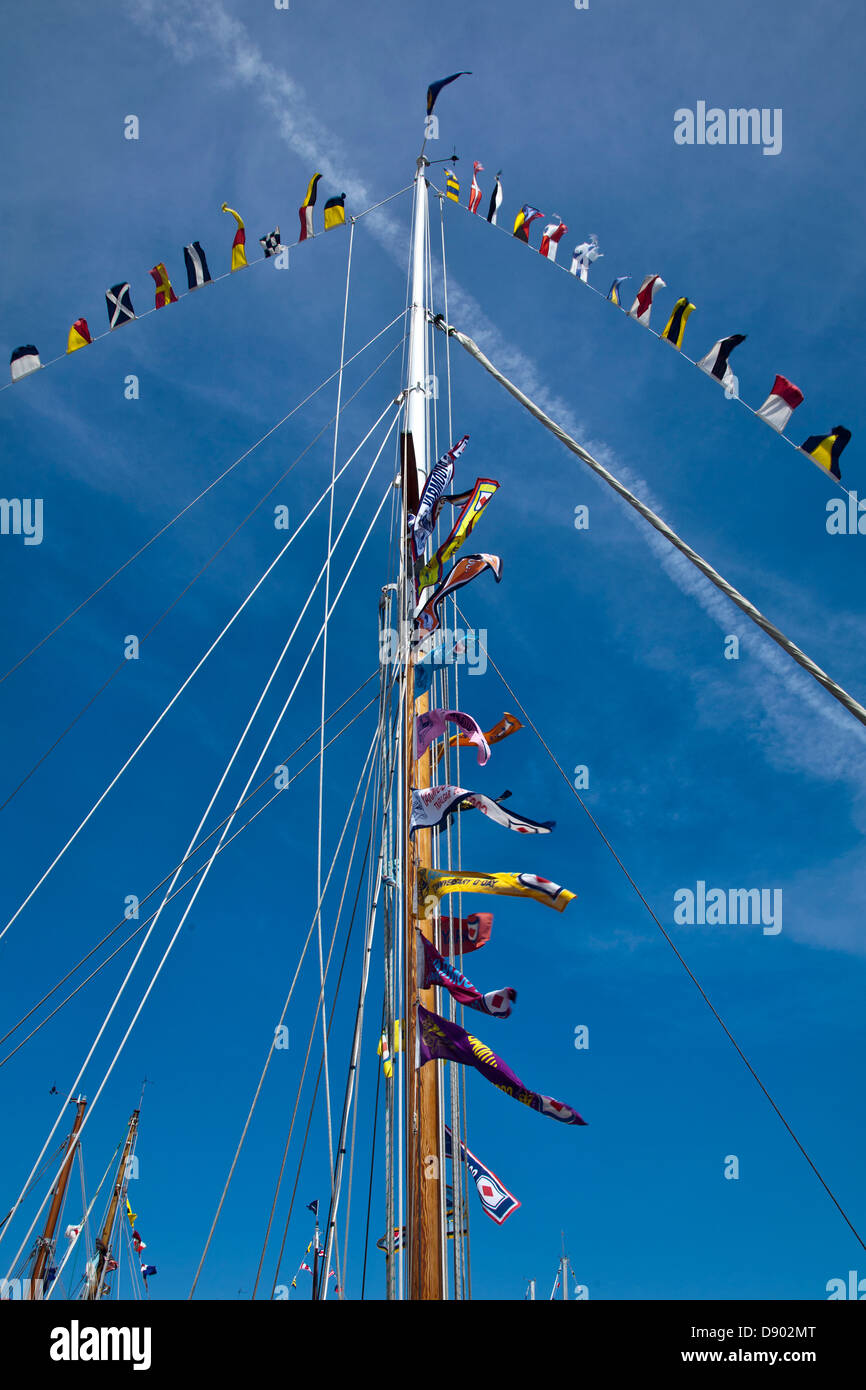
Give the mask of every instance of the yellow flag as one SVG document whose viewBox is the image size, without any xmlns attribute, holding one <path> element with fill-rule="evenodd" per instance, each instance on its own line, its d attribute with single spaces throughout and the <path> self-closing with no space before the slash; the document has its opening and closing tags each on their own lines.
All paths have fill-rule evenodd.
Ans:
<svg viewBox="0 0 866 1390">
<path fill-rule="evenodd" d="M 91 344 L 92 340 L 87 322 L 84 318 L 75 321 L 69 330 L 68 339 L 67 354 L 78 350 L 84 346 Z"/>
<path fill-rule="evenodd" d="M 235 218 L 238 229 L 233 240 L 232 249 L 231 269 L 233 272 L 247 265 L 245 250 L 245 232 L 244 223 L 238 212 L 223 203 L 221 210 L 230 214 Z"/>
<path fill-rule="evenodd" d="M 383 1070 L 386 1078 L 390 1079 L 393 1074 L 393 1065 L 392 1054 L 388 1045 L 387 1030 L 383 1030 L 377 1049 L 377 1054 L 383 1058 Z M 398 1018 L 394 1023 L 394 1046 L 393 1051 L 394 1055 L 402 1050 L 401 1022 Z"/>
<path fill-rule="evenodd" d="M 443 567 L 462 545 L 471 532 L 492 497 L 498 489 L 500 483 L 491 479 L 483 478 L 476 480 L 474 487 L 469 493 L 463 495 L 464 503 L 450 534 L 431 559 L 421 570 L 418 577 L 419 591 L 438 583 L 443 571 Z"/>
<path fill-rule="evenodd" d="M 562 912 L 576 895 L 557 884 L 534 874 L 505 872 L 489 873 L 464 870 L 448 871 L 423 869 L 419 871 L 418 886 L 419 898 L 425 918 L 431 916 L 439 899 L 450 893 L 478 893 L 529 898 Z"/>
</svg>

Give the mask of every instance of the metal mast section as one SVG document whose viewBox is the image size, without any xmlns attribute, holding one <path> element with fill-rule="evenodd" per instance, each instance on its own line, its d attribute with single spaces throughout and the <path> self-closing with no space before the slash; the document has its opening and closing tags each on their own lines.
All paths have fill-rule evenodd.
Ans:
<svg viewBox="0 0 866 1390">
<path fill-rule="evenodd" d="M 419 991 L 417 927 L 432 935 L 432 924 L 425 922 L 418 892 L 418 873 L 432 864 L 432 831 L 420 829 L 411 842 L 408 835 L 412 789 L 431 786 L 431 753 L 415 758 L 414 719 L 429 708 L 429 694 L 415 700 L 412 666 L 408 664 L 403 749 L 404 860 L 403 865 L 404 899 L 405 1033 L 408 1295 L 411 1299 L 442 1300 L 445 1296 L 442 1188 L 445 1174 L 444 1156 L 440 1151 L 438 1061 L 416 1069 L 417 1002 L 435 1010 L 435 991 Z M 404 431 L 402 440 L 403 514 L 401 565 L 401 592 L 405 634 L 410 627 L 415 594 L 408 534 L 408 514 L 415 511 L 430 467 L 427 421 L 427 352 L 428 316 L 425 301 L 425 273 L 428 237 L 428 187 L 425 173 L 429 162 L 422 153 L 418 158 L 415 183 L 411 254 L 411 295 Z M 404 636 L 404 655 L 409 658 Z"/>
</svg>

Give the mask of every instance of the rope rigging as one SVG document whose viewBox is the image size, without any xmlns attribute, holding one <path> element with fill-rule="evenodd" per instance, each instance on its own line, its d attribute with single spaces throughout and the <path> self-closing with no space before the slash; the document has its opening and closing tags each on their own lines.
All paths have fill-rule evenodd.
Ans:
<svg viewBox="0 0 866 1390">
<path fill-rule="evenodd" d="M 155 913 L 144 919 L 134 931 L 108 956 L 8 1054 L 0 1060 L 0 1068 L 13 1056 L 53 1017 L 122 950 L 144 930 L 154 918 Z M 124 917 L 74 966 L 0 1039 L 0 1043 L 5 1041 L 74 974 L 87 959 L 128 922 Z M 295 783 L 304 771 L 318 761 L 315 755 L 255 811 L 253 815 L 231 835 L 219 849 L 220 854 L 269 806 Z M 325 745 L 329 749 L 377 701 L 375 696 L 355 714 Z M 224 817 L 209 834 L 199 841 L 192 852 L 183 863 L 188 863 L 192 857 L 200 851 L 226 823 L 230 817 Z M 204 869 L 204 864 L 197 866 L 194 872 L 171 892 L 168 901 L 173 901 Z M 140 899 L 140 904 L 144 903 L 166 883 L 183 864 L 176 866 L 147 894 Z M 272 784 L 273 776 L 267 776 L 255 787 L 244 800 L 244 806 L 265 786 Z M 318 728 L 296 749 L 295 753 L 316 735 Z M 334 711 L 329 718 L 333 718 L 338 711 Z M 281 762 L 286 763 L 289 759 L 283 758 Z"/>
<path fill-rule="evenodd" d="M 304 528 L 320 504 L 331 491 L 330 486 L 319 498 L 264 572 L 164 708 L 61 849 L 0 932 L 0 940 L 5 935 L 62 858 L 166 716 L 259 590 Z M 393 407 L 393 401 L 384 410 L 338 474 L 339 478 L 363 447 L 374 431 Z M 399 413 L 394 413 L 389 432 L 394 428 Z M 324 571 L 324 567 L 314 585 L 313 594 Z M 360 491 L 355 498 L 350 516 L 360 497 Z M 303 611 L 304 613 L 312 598 L 312 592 Z"/>
<path fill-rule="evenodd" d="M 336 420 L 335 415 L 323 426 L 225 539 L 193 577 L 175 597 L 139 639 L 139 649 L 187 594 L 230 543 L 240 532 Z M 124 659 L 111 673 L 0 805 L 0 812 L 4 809 L 106 689 L 128 664 Z M 387 363 L 403 342 L 402 337 L 340 408 L 344 412 L 367 385 Z"/>
<path fill-rule="evenodd" d="M 378 734 L 378 729 L 374 734 L 335 850 L 328 873 L 303 945 L 296 969 L 278 1021 L 278 1028 L 284 1024 L 306 953 L 336 864 L 361 787 L 376 749 Z M 268 1052 L 229 1170 L 188 1297 L 193 1297 L 217 1224 L 221 1215 L 228 1192 L 275 1050 L 275 1042 L 272 1038 Z"/>
<path fill-rule="evenodd" d="M 45 635 L 37 643 L 0 677 L 0 685 L 16 671 L 115 579 L 159 539 L 273 434 L 307 404 L 339 374 L 337 370 L 323 381 L 297 405 L 276 423 L 155 533 Z M 401 312 L 343 365 L 347 366 L 405 316 Z"/>
<path fill-rule="evenodd" d="M 91 1118 L 98 1100 L 171 950 L 207 877 L 222 843 L 240 805 L 239 800 L 222 834 L 217 846 L 211 855 L 162 957 L 146 989 L 84 1118 L 82 1125 L 82 1131 Z M 186 852 L 190 852 L 202 828 L 234 762 L 239 753 L 267 691 L 273 681 L 304 615 L 313 597 L 324 572 L 323 566 L 271 674 L 251 716 L 229 760 Z M 151 925 L 148 930 L 91 1046 L 90 1050 L 71 1089 L 77 1087 L 100 1039 L 155 927 L 167 900 L 166 894 Z M 324 623 L 317 635 L 288 697 L 281 710 L 243 791 L 241 800 L 248 790 L 253 778 L 265 755 L 318 644 L 324 629 Z M 329 618 L 340 599 L 386 502 L 392 486 L 390 481 L 363 539 L 346 571 L 342 584 L 328 614 Z M 360 499 L 396 421 L 396 414 L 364 481 L 357 493 L 332 549 L 336 548 Z M 62 1110 L 46 1141 L 46 1147 L 62 1119 Z M 0 1239 L 1 1243 L 6 1232 L 1 1232 Z M 41 1161 L 45 1148 L 36 1163 Z M 32 1225 L 24 1242 L 33 1230 Z M 34 1220 L 34 1224 L 41 1212 L 41 1208 Z"/>
<path fill-rule="evenodd" d="M 749 1072 L 861 1247 L 866 1251 L 866 1245 L 842 1206 L 769 1091 L 712 1002 L 602 829 L 513 689 L 489 653 L 487 657 L 509 694 L 515 702 L 544 749 L 591 823 L 614 860 L 666 942 L 671 949 Z"/>
<path fill-rule="evenodd" d="M 253 261 L 246 261 L 243 265 L 234 267 L 227 272 L 210 278 L 208 283 L 213 285 L 231 278 L 238 273 L 266 263 L 270 256 L 264 255 Z M 353 224 L 365 216 L 410 191 L 413 186 L 410 184 L 354 215 L 349 221 Z M 41 364 L 41 370 L 68 359 L 68 350 Z M 139 321 L 159 311 L 161 306 L 157 306 L 134 315 L 135 321 Z M 178 302 L 196 293 L 196 289 L 188 289 L 179 293 L 175 293 L 174 302 Z M 111 335 L 114 330 L 110 329 L 91 337 L 89 346 Z M 0 393 L 10 389 L 17 384 L 14 380 L 0 386 Z M 300 240 L 283 247 L 286 251 L 294 249 L 300 244 Z"/>
<path fill-rule="evenodd" d="M 412 410 L 424 412 L 424 441 L 440 454 L 439 388 L 429 390 L 428 366 L 436 382 L 436 329 L 444 333 L 448 445 L 453 442 L 451 338 L 570 451 L 828 693 L 866 727 L 866 708 L 839 685 L 638 497 L 497 368 L 468 336 L 449 323 L 444 203 L 439 189 L 443 314 L 434 314 L 434 267 L 425 193 L 425 224 L 419 242 L 413 220 L 414 258 L 423 260 L 423 380 L 409 379 L 418 359 L 406 330 L 366 380 L 344 402 L 344 377 L 348 366 L 399 322 L 405 328 L 412 305 L 412 276 L 407 274 L 406 307 L 353 356 L 345 358 L 355 222 L 389 198 L 350 219 L 339 365 L 315 390 L 265 433 L 0 677 L 1 685 L 321 390 L 336 380 L 336 411 L 139 640 L 147 640 L 316 443 L 333 426 L 331 481 L 0 932 L 2 940 L 319 508 L 328 499 L 326 558 L 260 692 L 179 863 L 140 902 L 162 894 L 157 907 L 0 1061 L 0 1069 L 131 943 L 142 937 L 22 1191 L 0 1226 L 0 1238 L 42 1173 L 58 1156 L 44 1156 L 166 908 L 190 885 L 194 887 L 154 968 L 153 952 L 160 952 L 155 940 L 146 968 L 151 972 L 89 1106 L 81 1130 L 89 1121 L 217 858 L 285 790 L 317 763 L 315 908 L 276 1028 L 253 1093 L 187 1298 L 193 1300 L 275 1054 L 276 1037 L 287 1016 L 313 938 L 317 999 L 254 1276 L 252 1300 L 256 1299 L 271 1241 L 317 1030 L 321 1029 L 321 1051 L 270 1293 L 274 1299 L 322 1079 L 330 1182 L 325 1251 L 313 1298 L 327 1300 L 333 1263 L 342 1300 L 349 1269 L 349 1230 L 365 1008 L 370 980 L 371 954 L 381 902 L 383 1001 L 381 1026 L 392 1052 L 393 1075 L 377 1068 L 361 1286 L 365 1293 L 381 1090 L 385 1149 L 385 1252 L 387 1298 L 404 1297 L 404 1247 L 419 1243 L 419 1231 L 433 1232 L 436 1226 L 423 1214 L 420 1160 L 431 1156 L 421 1147 L 422 1107 L 418 1063 L 404 1051 L 423 984 L 415 970 L 414 928 L 427 919 L 411 899 L 411 777 L 421 761 L 411 750 L 415 681 L 404 649 L 390 664 L 380 660 L 380 688 L 330 739 L 325 727 L 368 686 L 375 672 L 326 717 L 330 621 L 391 496 L 387 596 L 380 606 L 380 633 L 394 603 L 401 632 L 412 626 L 413 577 L 407 542 L 409 448 L 402 447 L 405 468 L 401 496 L 396 498 L 402 444 L 397 433 L 401 419 L 404 440 L 412 441 Z M 466 1067 L 434 1059 L 427 1078 L 435 1078 L 441 1179 L 437 1191 L 443 1298 L 472 1299 Z M 481 650 L 766 1099 L 864 1251 L 866 1244 L 534 722 L 478 636 Z M 254 782 L 321 641 L 321 685 L 318 724 L 284 763 L 315 739 L 316 753 L 239 826 L 237 816 L 273 779 Z M 324 619 L 263 742 L 234 807 L 205 835 L 203 833 L 322 582 Z M 348 729 L 378 703 L 378 720 L 331 861 L 324 859 L 325 754 Z M 361 917 L 365 929 L 344 1094 L 336 1144 L 332 1117 L 330 1042 L 362 891 L 367 884 Z M 388 403 L 361 442 L 338 471 L 342 414 L 402 346 L 406 389 Z M 391 478 L 332 600 L 331 562 L 393 433 L 397 479 Z M 336 484 L 383 423 L 388 427 L 335 537 Z M 431 834 L 431 857 L 422 862 L 436 869 L 463 865 L 462 820 L 448 818 L 444 835 Z M 15 1034 L 117 933 L 128 919 L 118 923 L 0 1038 L 0 1045 Z M 120 663 L 0 805 L 3 811 L 127 664 Z M 326 1000 L 330 974 L 366 816 L 370 823 L 331 1001 Z M 435 669 L 430 687 L 430 703 L 460 710 L 459 666 Z M 354 833 L 326 954 L 322 910 L 348 836 Z M 445 784 L 461 786 L 461 743 L 445 735 L 441 748 Z M 435 1010 L 462 1027 L 466 1010 L 435 986 Z M 50 1188 L 11 1263 L 16 1268 L 48 1200 Z M 141 1298 L 127 1225 L 123 1222 L 133 1293 Z M 446 1188 L 445 1111 L 451 1132 L 451 1192 Z M 439 905 L 429 915 L 434 942 L 442 946 Z M 79 1238 L 71 1240 L 47 1298 L 60 1286 L 61 1273 Z M 111 1160 L 82 1221 L 87 1243 L 87 1221 L 111 1167 Z M 409 1297 L 422 1285 L 408 1256 Z M 463 940 L 460 931 L 452 953 L 463 970 Z M 182 872 L 205 849 L 207 856 L 179 883 Z M 344 1217 L 342 1208 L 345 1159 L 350 1156 Z M 463 920 L 463 894 L 455 894 L 457 920 Z M 81 1137 L 75 1139 L 84 1195 Z M 453 594 L 452 617 L 467 622 Z M 341 1261 L 337 1218 L 345 1220 Z M 449 1218 L 454 1225 L 449 1275 Z M 418 456 L 419 474 L 430 461 Z M 115 1296 L 119 1294 L 120 1270 L 117 1266 Z"/>
<path fill-rule="evenodd" d="M 866 709 L 826 673 L 769 620 L 743 595 L 682 539 L 653 511 L 630 491 L 612 474 L 491 363 L 473 340 L 437 317 L 436 326 L 453 338 L 534 417 L 624 500 L 754 623 L 862 724 L 866 726 Z"/>
<path fill-rule="evenodd" d="M 802 458 L 806 457 L 819 469 L 824 477 L 828 479 L 849 498 L 854 497 L 856 506 L 856 494 L 847 489 L 841 481 L 818 464 L 786 435 L 780 431 L 774 430 L 782 440 Z M 550 261 L 544 256 L 545 263 L 557 270 L 568 275 L 571 282 L 578 283 L 602 300 L 608 302 L 609 297 L 588 281 L 571 274 L 566 266 L 555 260 Z M 459 206 L 464 213 L 471 215 L 467 207 L 448 198 L 447 194 L 431 184 L 431 188 L 439 199 L 441 209 L 447 202 L 451 207 Z M 477 223 L 483 221 L 485 225 L 513 240 L 513 235 L 506 227 L 475 216 L 473 220 Z M 737 392 L 729 397 L 747 410 L 755 419 L 761 419 L 759 412 L 746 402 Z M 698 362 L 690 357 L 680 345 L 676 354 L 696 369 L 700 370 Z M 641 327 L 659 342 L 665 341 L 663 336 L 648 323 L 640 323 Z M 627 319 L 631 316 L 624 314 Z"/>
</svg>

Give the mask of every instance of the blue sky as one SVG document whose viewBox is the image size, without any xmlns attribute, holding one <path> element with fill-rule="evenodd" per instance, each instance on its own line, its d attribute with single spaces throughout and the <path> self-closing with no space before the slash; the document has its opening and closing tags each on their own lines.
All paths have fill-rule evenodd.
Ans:
<svg viewBox="0 0 866 1390">
<path fill-rule="evenodd" d="M 779 371 L 806 395 L 787 432 L 797 442 L 842 421 L 853 431 L 842 477 L 858 490 L 863 433 L 860 258 L 862 127 L 856 71 L 837 60 L 864 37 L 860 7 L 673 3 L 466 7 L 230 4 L 69 5 L 49 19 L 21 8 L 8 21 L 3 88 L 16 139 L 4 156 L 6 274 L 0 296 L 6 351 L 33 341 L 47 362 L 79 315 L 103 332 L 105 287 L 128 278 L 137 310 L 153 305 L 149 267 L 162 259 L 180 292 L 185 242 L 200 239 L 215 275 L 226 270 L 234 227 L 221 202 L 242 212 L 250 251 L 277 223 L 293 242 L 298 205 L 314 168 L 355 213 L 411 182 L 428 82 L 464 66 L 474 71 L 441 94 L 435 160 L 457 148 L 464 204 L 474 158 L 484 163 L 484 208 L 495 171 L 503 169 L 503 225 L 526 200 L 570 225 L 559 258 L 594 231 L 604 253 L 590 280 L 604 292 L 614 275 L 662 273 L 655 328 L 681 293 L 696 303 L 683 346 L 695 358 L 728 333 L 749 335 L 732 360 L 744 399 L 758 407 Z M 862 1231 L 862 1083 L 864 731 L 672 554 L 456 347 L 452 359 L 455 434 L 471 434 L 460 477 L 493 476 L 502 483 L 476 538 L 506 560 L 502 585 L 481 579 L 462 605 L 565 768 L 589 765 L 587 802 L 846 1210 Z M 577 1276 L 595 1298 L 824 1298 L 827 1280 L 864 1265 L 860 1249 L 528 729 L 502 745 L 474 783 L 558 829 L 530 843 L 472 816 L 463 816 L 464 867 L 541 872 L 579 894 L 562 918 L 531 904 L 496 901 L 494 937 L 468 972 L 482 989 L 513 983 L 521 995 L 513 1018 L 477 1030 L 530 1085 L 574 1104 L 591 1123 L 583 1131 L 550 1124 L 470 1077 L 469 1143 L 524 1203 L 501 1230 L 472 1205 L 473 1292 L 480 1298 L 520 1299 L 528 1276 L 550 1288 L 564 1229 Z M 288 273 L 259 264 L 0 393 L 5 440 L 2 495 L 44 498 L 44 543 L 2 536 L 4 670 L 337 366 L 348 240 L 342 232 L 292 252 Z M 450 318 L 850 691 L 866 691 L 861 537 L 826 534 L 831 482 L 654 337 L 507 236 L 446 208 Z M 185 1298 L 315 903 L 314 767 L 218 860 L 84 1136 L 88 1178 L 98 1179 L 147 1078 L 134 1206 L 159 1274 L 153 1296 Z M 322 560 L 327 520 L 323 508 L 3 941 L 2 1013 L 5 1029 L 178 861 Z M 327 432 L 3 812 L 5 922 L 277 551 L 273 500 L 300 520 L 328 483 L 332 442 Z M 144 633 L 334 412 L 335 384 L 287 423 L 2 686 L 4 798 L 115 668 L 127 633 Z M 309 960 L 288 1019 L 292 1046 L 274 1064 L 200 1284 L 202 1297 L 249 1297 L 311 1020 L 316 970 Z M 58 1112 L 49 1088 L 69 1086 L 131 956 L 124 953 L 0 1071 L 15 1138 L 0 1154 L 0 1190 L 11 1204 Z M 410 205 L 407 196 L 357 224 L 346 348 L 353 353 L 403 309 Z M 376 600 L 389 570 L 387 508 L 338 610 L 327 693 L 333 708 L 376 668 Z M 783 109 L 783 152 L 674 145 L 674 110 L 697 104 Z M 784 928 L 673 926 L 674 891 L 697 884 L 783 889 Z M 358 1296 L 382 970 L 377 956 L 362 1077 L 347 1293 Z M 373 731 L 369 714 L 326 756 L 326 853 L 333 849 Z M 309 1240 L 305 1202 L 327 1194 L 327 1141 L 320 1103 L 303 1165 L 282 1274 L 290 1276 Z M 400 387 L 399 350 L 342 417 L 341 458 L 357 443 Z M 302 742 L 319 718 L 315 658 L 278 737 L 280 756 Z M 488 728 L 512 703 L 492 671 L 462 684 L 462 705 Z M 359 964 L 354 937 L 333 1038 L 332 1085 L 339 1096 Z M 337 555 L 346 563 L 384 492 L 392 455 L 386 452 Z M 263 717 L 268 728 L 321 621 L 318 597 Z M 400 339 L 395 327 L 348 371 L 352 391 Z M 124 1030 L 117 1021 L 94 1060 L 92 1094 Z M 368 1292 L 382 1296 L 384 1259 L 370 1244 Z M 174 907 L 142 965 L 155 964 L 179 916 Z M 345 514 L 367 453 L 338 491 L 337 517 Z M 376 1176 L 371 1237 L 384 1231 L 384 1199 Z M 225 793 L 242 789 L 255 739 Z M 140 140 L 122 139 L 128 113 L 140 116 Z M 589 1025 L 589 1051 L 574 1050 L 575 1025 Z M 739 661 L 722 656 L 729 633 L 741 636 Z M 127 374 L 140 377 L 140 400 L 123 399 Z M 739 1181 L 722 1177 L 727 1154 L 740 1157 Z M 591 507 L 587 532 L 572 524 L 579 503 Z"/>
</svg>

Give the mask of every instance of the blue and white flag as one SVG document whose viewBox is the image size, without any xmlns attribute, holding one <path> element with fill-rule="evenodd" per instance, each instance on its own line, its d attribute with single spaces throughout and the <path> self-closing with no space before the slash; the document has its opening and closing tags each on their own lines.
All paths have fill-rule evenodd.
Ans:
<svg viewBox="0 0 866 1390">
<path fill-rule="evenodd" d="M 500 1226 L 521 1204 L 490 1169 L 485 1166 L 461 1141 L 460 1149 L 469 1171 L 475 1183 L 481 1203 L 487 1215 Z M 446 1144 L 446 1157 L 453 1157 L 451 1129 L 446 1124 L 445 1128 Z"/>
<path fill-rule="evenodd" d="M 464 451 L 470 437 L 466 435 L 440 458 L 427 477 L 419 502 L 417 514 L 410 514 L 408 519 L 414 557 L 416 561 L 423 553 L 427 543 L 434 530 L 441 501 L 453 478 L 455 462 Z"/>
</svg>

